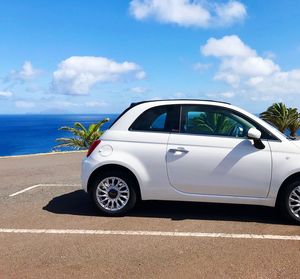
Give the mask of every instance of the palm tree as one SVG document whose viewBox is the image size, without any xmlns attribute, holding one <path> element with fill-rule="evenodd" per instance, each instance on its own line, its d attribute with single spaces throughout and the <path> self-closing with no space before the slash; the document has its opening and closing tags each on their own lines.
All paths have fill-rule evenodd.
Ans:
<svg viewBox="0 0 300 279">
<path fill-rule="evenodd" d="M 234 124 L 226 115 L 218 113 L 206 112 L 208 113 L 206 113 L 194 118 L 193 121 L 194 125 L 196 126 L 203 131 L 206 131 L 213 134 L 225 134 L 229 133 L 232 129 L 234 125 Z"/>
<path fill-rule="evenodd" d="M 290 136 L 292 137 L 296 137 L 296 134 L 300 127 L 300 112 L 299 114 L 297 108 L 289 108 L 289 112 L 290 122 L 288 126 L 288 128 L 290 132 Z"/>
<path fill-rule="evenodd" d="M 67 131 L 72 133 L 75 137 L 67 138 L 59 138 L 55 140 L 61 143 L 53 148 L 55 149 L 59 149 L 63 147 L 71 147 L 77 150 L 84 149 L 88 149 L 93 142 L 97 139 L 105 132 L 101 130 L 101 128 L 104 123 L 108 122 L 109 120 L 110 119 L 106 118 L 97 123 L 89 125 L 88 129 L 84 127 L 84 125 L 79 122 L 74 123 L 74 127 L 64 126 L 58 129 L 60 130 Z"/>
<path fill-rule="evenodd" d="M 280 131 L 281 131 L 283 134 L 290 124 L 291 120 L 290 119 L 289 111 L 285 104 L 281 103 L 275 103 L 272 105 L 265 111 L 260 114 L 260 118 L 273 125 Z"/>
</svg>

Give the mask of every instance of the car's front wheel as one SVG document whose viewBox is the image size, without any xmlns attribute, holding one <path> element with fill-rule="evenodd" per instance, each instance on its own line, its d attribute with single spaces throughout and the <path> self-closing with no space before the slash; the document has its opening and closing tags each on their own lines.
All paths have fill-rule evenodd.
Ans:
<svg viewBox="0 0 300 279">
<path fill-rule="evenodd" d="M 103 172 L 92 181 L 92 195 L 94 203 L 99 210 L 104 214 L 110 216 L 119 216 L 123 215 L 135 206 L 137 196 L 135 188 L 136 188 L 135 181 L 129 176 L 125 173 L 121 171 L 112 171 Z"/>
<path fill-rule="evenodd" d="M 285 188 L 281 195 L 280 200 L 280 207 L 281 211 L 286 218 L 292 222 L 300 224 L 300 179 L 299 179 L 288 184 Z"/>
</svg>

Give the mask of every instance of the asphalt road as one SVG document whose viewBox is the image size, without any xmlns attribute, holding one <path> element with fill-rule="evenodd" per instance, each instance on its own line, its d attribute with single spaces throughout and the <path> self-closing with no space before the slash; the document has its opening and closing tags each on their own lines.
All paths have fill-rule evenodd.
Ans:
<svg viewBox="0 0 300 279">
<path fill-rule="evenodd" d="M 300 240 L 264 239 L 255 239 L 250 236 L 300 236 L 300 226 L 285 224 L 274 209 L 255 206 L 227 205 L 196 203 L 162 202 L 143 202 L 126 217 L 110 218 L 98 215 L 91 203 L 89 196 L 80 189 L 80 163 L 83 153 L 72 153 L 10 158 L 0 158 L 0 278 L 158 278 L 300 278 Z M 165 232 L 186 232 L 185 236 L 162 235 Z M 195 237 L 192 233 L 206 233 L 211 236 Z M 32 186 L 30 190 L 9 196 Z M 9 233 L 8 229 L 17 229 Z M 223 238 L 217 234 L 226 234 Z M 157 231 L 157 235 L 150 234 Z M 250 235 L 249 239 L 243 236 Z"/>
</svg>

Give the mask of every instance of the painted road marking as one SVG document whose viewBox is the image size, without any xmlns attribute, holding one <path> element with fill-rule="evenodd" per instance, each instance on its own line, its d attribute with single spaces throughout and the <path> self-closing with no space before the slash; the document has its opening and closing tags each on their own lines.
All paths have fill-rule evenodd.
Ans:
<svg viewBox="0 0 300 279">
<path fill-rule="evenodd" d="M 56 234 L 91 235 L 115 235 L 138 236 L 154 236 L 177 237 L 185 237 L 208 238 L 221 238 L 244 239 L 252 239 L 275 240 L 287 240 L 300 241 L 300 235 L 279 235 L 257 234 L 242 234 L 220 233 L 214 233 L 192 232 L 178 232 L 156 231 L 131 231 L 109 230 L 82 230 L 60 229 L 14 229 L 0 228 L 0 233 L 23 234 Z"/>
<path fill-rule="evenodd" d="M 38 184 L 31 186 L 19 191 L 9 195 L 9 197 L 13 197 L 15 196 L 31 190 L 38 187 L 79 187 L 82 185 L 78 184 Z"/>
</svg>

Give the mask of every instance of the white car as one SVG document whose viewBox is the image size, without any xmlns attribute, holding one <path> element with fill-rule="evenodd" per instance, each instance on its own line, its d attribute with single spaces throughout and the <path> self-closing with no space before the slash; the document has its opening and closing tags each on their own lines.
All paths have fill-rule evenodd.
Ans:
<svg viewBox="0 0 300 279">
<path fill-rule="evenodd" d="M 91 193 L 96 207 L 103 213 L 111 216 L 122 215 L 132 208 L 138 200 L 162 200 L 244 204 L 249 204 L 273 207 L 278 205 L 286 217 L 300 224 L 300 141 L 289 139 L 272 126 L 255 116 L 239 108 L 222 102 L 195 100 L 160 100 L 156 101 L 147 101 L 133 104 L 123 112 L 101 138 L 93 143 L 82 163 L 82 184 L 85 191 Z"/>
</svg>

